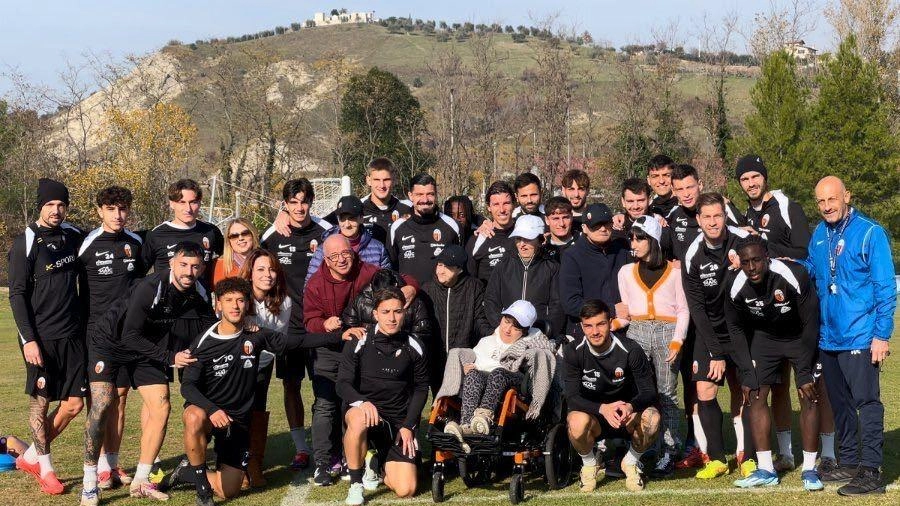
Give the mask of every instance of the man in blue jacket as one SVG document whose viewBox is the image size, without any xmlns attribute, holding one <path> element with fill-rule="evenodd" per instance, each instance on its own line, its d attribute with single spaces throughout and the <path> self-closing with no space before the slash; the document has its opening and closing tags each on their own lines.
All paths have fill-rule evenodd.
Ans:
<svg viewBox="0 0 900 506">
<path fill-rule="evenodd" d="M 838 177 L 828 176 L 819 181 L 815 189 L 815 199 L 824 221 L 817 226 L 810 241 L 806 263 L 819 293 L 821 317 L 819 356 L 826 387 L 832 404 L 839 443 L 839 466 L 823 476 L 823 481 L 850 481 L 837 490 L 842 496 L 885 492 L 880 470 L 883 459 L 884 431 L 884 407 L 880 398 L 879 374 L 881 365 L 889 353 L 889 342 L 893 329 L 893 317 L 896 307 L 894 272 L 889 239 L 883 227 L 850 205 L 851 194 Z"/>
</svg>

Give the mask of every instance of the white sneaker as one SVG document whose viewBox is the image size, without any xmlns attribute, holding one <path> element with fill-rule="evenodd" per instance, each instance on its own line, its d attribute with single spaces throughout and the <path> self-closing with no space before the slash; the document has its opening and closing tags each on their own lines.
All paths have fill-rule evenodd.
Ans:
<svg viewBox="0 0 900 506">
<path fill-rule="evenodd" d="M 487 435 L 490 433 L 490 429 L 493 417 L 493 413 L 489 410 L 484 408 L 477 408 L 475 411 L 470 425 L 474 433 L 483 435 Z"/>
<path fill-rule="evenodd" d="M 369 450 L 366 455 L 365 464 L 365 470 L 362 482 L 364 489 L 368 491 L 376 491 L 382 480 L 378 472 L 373 467 L 373 459 L 376 469 L 378 466 L 378 462 L 373 451 Z"/>
<path fill-rule="evenodd" d="M 83 489 L 82 491 L 80 503 L 80 506 L 98 506 L 100 499 L 100 490 L 97 488 L 90 490 Z"/>
<path fill-rule="evenodd" d="M 360 506 L 365 503 L 364 492 L 364 485 L 361 483 L 352 483 L 348 491 L 348 494 L 345 500 L 345 504 L 349 506 Z"/>
</svg>

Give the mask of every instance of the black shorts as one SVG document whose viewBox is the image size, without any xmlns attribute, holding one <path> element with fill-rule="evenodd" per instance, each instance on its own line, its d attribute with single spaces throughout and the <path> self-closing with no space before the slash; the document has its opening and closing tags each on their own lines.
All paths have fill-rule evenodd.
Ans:
<svg viewBox="0 0 900 506">
<path fill-rule="evenodd" d="M 771 386 L 782 382 L 781 369 L 783 361 L 788 361 L 794 370 L 797 387 L 814 381 L 813 370 L 815 366 L 816 349 L 807 349 L 801 339 L 789 340 L 775 340 L 763 334 L 756 334 L 750 345 L 750 352 L 759 385 Z M 784 378 L 786 382 L 790 378 Z"/>
<path fill-rule="evenodd" d="M 709 372 L 710 364 L 712 357 L 704 341 L 699 338 L 695 340 L 693 359 L 691 365 L 691 369 L 693 381 L 702 381 L 711 382 L 707 376 Z M 736 368 L 736 363 L 731 359 L 732 352 L 726 348 L 725 353 L 726 370 Z M 715 382 L 716 385 L 723 386 L 725 381 L 725 374 L 720 380 Z"/>
<path fill-rule="evenodd" d="M 215 442 L 216 462 L 217 469 L 223 465 L 227 465 L 237 469 L 246 470 L 249 456 L 249 446 L 250 436 L 248 423 L 239 423 L 235 421 L 225 428 L 212 428 L 211 435 Z"/>
<path fill-rule="evenodd" d="M 43 364 L 42 368 L 26 362 L 26 372 L 25 393 L 30 396 L 37 396 L 44 397 L 52 401 L 64 400 L 70 397 L 87 397 L 87 385 L 85 373 L 85 348 L 83 340 L 76 338 L 70 339 L 38 341 Z"/>
<path fill-rule="evenodd" d="M 276 356 L 275 362 L 276 366 L 276 377 L 279 379 L 297 381 L 303 380 L 306 376 L 306 372 L 309 365 L 309 358 L 307 350 L 296 350 L 281 354 Z"/>
<path fill-rule="evenodd" d="M 102 382 L 113 383 L 118 387 L 130 386 L 135 389 L 143 386 L 167 384 L 171 381 L 171 369 L 160 362 L 154 361 L 144 358 L 136 358 L 126 359 L 118 354 L 110 352 L 99 347 L 92 347 L 88 354 L 88 381 L 93 382 Z"/>
<path fill-rule="evenodd" d="M 380 461 L 382 465 L 387 462 L 400 462 L 418 465 L 421 458 L 417 439 L 415 442 L 416 452 L 415 458 L 410 458 L 403 454 L 402 448 L 398 442 L 398 433 L 403 424 L 398 423 L 392 423 L 382 419 L 380 423 L 377 427 L 370 427 L 367 432 L 367 438 L 371 447 L 375 449 L 379 456 Z"/>
</svg>

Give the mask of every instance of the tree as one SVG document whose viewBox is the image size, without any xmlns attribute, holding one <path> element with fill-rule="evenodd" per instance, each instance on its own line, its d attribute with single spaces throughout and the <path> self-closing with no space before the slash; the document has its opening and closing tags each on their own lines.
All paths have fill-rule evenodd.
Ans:
<svg viewBox="0 0 900 506">
<path fill-rule="evenodd" d="M 368 72 L 350 77 L 342 102 L 340 127 L 349 157 L 344 173 L 351 177 L 356 185 L 363 186 L 366 164 L 375 156 L 385 156 L 393 160 L 399 172 L 399 187 L 404 188 L 413 174 L 431 165 L 431 159 L 421 146 L 421 135 L 425 128 L 424 119 L 419 102 L 411 93 L 409 89 L 395 74 L 373 67 Z"/>
</svg>

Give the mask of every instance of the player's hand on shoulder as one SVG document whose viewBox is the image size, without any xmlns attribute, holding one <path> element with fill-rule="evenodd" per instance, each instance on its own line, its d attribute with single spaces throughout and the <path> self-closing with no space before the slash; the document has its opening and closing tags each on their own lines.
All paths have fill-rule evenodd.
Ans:
<svg viewBox="0 0 900 506">
<path fill-rule="evenodd" d="M 354 339 L 360 340 L 364 338 L 366 334 L 366 329 L 362 327 L 353 327 L 349 328 L 342 333 L 342 340 L 347 341 Z"/>
</svg>

